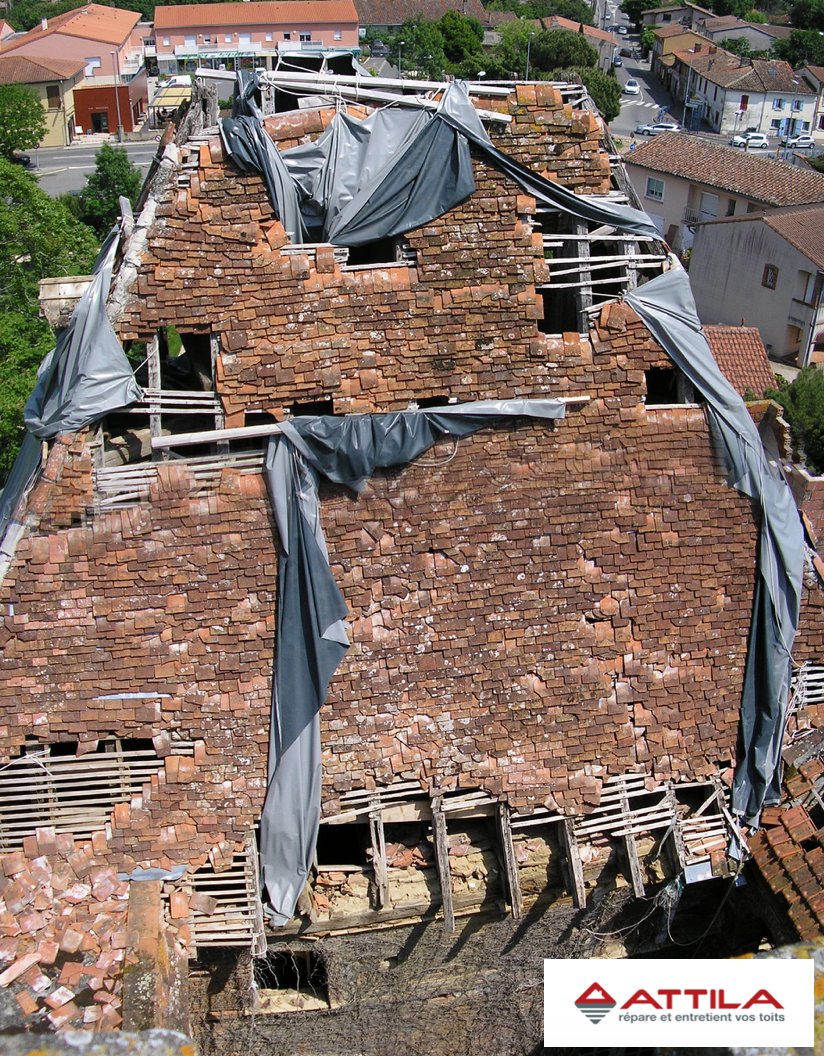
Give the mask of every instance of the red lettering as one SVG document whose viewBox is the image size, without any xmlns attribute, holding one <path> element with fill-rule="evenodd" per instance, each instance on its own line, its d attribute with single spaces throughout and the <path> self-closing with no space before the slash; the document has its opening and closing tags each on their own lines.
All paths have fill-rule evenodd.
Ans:
<svg viewBox="0 0 824 1056">
<path fill-rule="evenodd" d="M 713 988 L 710 991 L 710 1008 L 715 1010 L 716 1006 L 716 992 Z"/>
<path fill-rule="evenodd" d="M 740 1007 L 740 1003 L 726 1003 L 724 999 L 724 990 L 720 988 L 719 993 L 719 1001 L 718 1005 L 719 1009 L 727 1009 L 736 1008 Z"/>
<path fill-rule="evenodd" d="M 778 1009 L 783 1009 L 784 1006 L 779 1003 L 767 990 L 761 989 L 746 1003 L 741 1007 L 748 1009 L 756 1004 L 769 1004 Z"/>
<path fill-rule="evenodd" d="M 630 1007 L 635 1004 L 648 1004 L 660 1010 L 662 1007 L 645 989 L 639 989 L 625 1004 L 621 1005 L 621 1009 L 625 1009 Z"/>
<path fill-rule="evenodd" d="M 666 997 L 666 1008 L 669 1010 L 673 1008 L 672 999 L 674 995 L 680 995 L 682 991 L 678 989 L 666 990 L 659 989 L 657 993 Z"/>
<path fill-rule="evenodd" d="M 707 990 L 688 989 L 683 991 L 685 995 L 692 995 L 693 999 L 692 1006 L 693 1009 L 699 1009 L 699 1002 L 698 1000 L 699 996 L 707 994 Z"/>
</svg>

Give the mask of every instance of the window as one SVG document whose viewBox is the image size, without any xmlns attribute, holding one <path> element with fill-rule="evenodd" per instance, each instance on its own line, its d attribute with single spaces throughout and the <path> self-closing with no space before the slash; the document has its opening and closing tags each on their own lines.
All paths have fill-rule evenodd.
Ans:
<svg viewBox="0 0 824 1056">
<path fill-rule="evenodd" d="M 212 39 L 210 35 L 205 35 L 203 38 L 205 44 L 210 44 L 212 43 Z"/>
<path fill-rule="evenodd" d="M 299 33 L 299 38 L 300 42 L 311 42 L 311 32 L 307 31 L 303 31 Z"/>
<path fill-rule="evenodd" d="M 645 372 L 646 393 L 644 402 L 648 406 L 681 404 L 694 402 L 695 394 L 692 385 L 683 373 L 675 368 L 651 368 Z"/>
<path fill-rule="evenodd" d="M 250 48 L 251 46 L 251 34 L 241 33 L 239 35 L 239 47 Z"/>
<path fill-rule="evenodd" d="M 266 32 L 265 36 L 265 40 L 267 41 L 271 41 L 273 40 L 273 36 L 272 32 Z"/>
<path fill-rule="evenodd" d="M 716 85 L 714 88 L 713 100 L 717 102 L 718 94 L 718 89 Z"/>
<path fill-rule="evenodd" d="M 664 197 L 665 181 L 657 178 L 648 177 L 646 187 L 646 197 L 659 201 L 663 201 Z"/>
<path fill-rule="evenodd" d="M 777 98 L 773 100 L 772 109 L 779 111 L 783 110 L 785 107 L 785 100 Z"/>
<path fill-rule="evenodd" d="M 810 128 L 810 121 L 802 121 L 801 124 L 801 131 L 809 134 Z"/>
<path fill-rule="evenodd" d="M 338 41 L 342 40 L 342 32 L 340 31 L 334 31 L 334 40 Z"/>
<path fill-rule="evenodd" d="M 163 46 L 168 47 L 170 46 L 170 38 L 165 36 L 162 40 Z"/>
<path fill-rule="evenodd" d="M 283 36 L 283 40 L 286 41 L 290 41 L 291 39 L 291 32 L 284 32 Z"/>
<path fill-rule="evenodd" d="M 196 36 L 192 35 L 186 35 L 184 38 L 184 45 L 187 47 L 196 47 L 197 41 Z"/>
<path fill-rule="evenodd" d="M 803 109 L 804 105 L 804 100 L 793 100 L 792 105 L 792 109 L 795 111 L 799 111 Z"/>
<path fill-rule="evenodd" d="M 770 123 L 771 130 L 779 130 L 782 122 L 778 119 L 772 119 Z"/>
<path fill-rule="evenodd" d="M 736 204 L 736 199 L 730 198 L 728 202 L 726 212 L 726 216 L 732 216 L 735 214 Z"/>
<path fill-rule="evenodd" d="M 667 23 L 671 22 L 671 18 L 672 18 L 671 14 L 665 13 L 663 15 L 663 23 Z"/>
<path fill-rule="evenodd" d="M 233 38 L 232 39 L 232 34 L 224 34 L 224 42 L 227 43 L 231 43 Z"/>
<path fill-rule="evenodd" d="M 100 57 L 86 57 L 84 61 L 86 62 L 86 67 L 83 74 L 88 77 L 95 76 L 95 71 L 102 66 L 102 61 Z"/>
<path fill-rule="evenodd" d="M 794 299 L 808 305 L 813 304 L 814 289 L 815 283 L 813 273 L 803 270 L 799 270 L 797 278 L 796 293 Z"/>
<path fill-rule="evenodd" d="M 48 85 L 46 90 L 47 94 L 47 105 L 49 110 L 60 109 L 61 102 L 59 86 L 57 85 Z"/>
<path fill-rule="evenodd" d="M 740 111 L 744 112 L 748 110 L 749 100 L 749 95 L 742 95 L 740 102 Z"/>
<path fill-rule="evenodd" d="M 762 278 L 762 286 L 772 290 L 776 289 L 778 273 L 779 273 L 779 269 L 773 265 L 768 265 L 765 266 Z"/>
</svg>

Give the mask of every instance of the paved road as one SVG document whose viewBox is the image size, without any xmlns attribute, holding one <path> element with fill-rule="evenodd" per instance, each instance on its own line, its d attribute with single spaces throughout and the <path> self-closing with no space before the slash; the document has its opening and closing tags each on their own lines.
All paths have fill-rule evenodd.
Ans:
<svg viewBox="0 0 824 1056">
<path fill-rule="evenodd" d="M 53 197 L 68 191 L 79 191 L 85 186 L 86 176 L 93 170 L 95 157 L 102 140 L 91 144 L 85 143 L 72 145 L 64 148 L 42 148 L 30 154 L 33 161 L 37 160 L 39 167 L 31 170 L 38 178 L 41 188 Z M 157 149 L 157 143 L 153 140 L 136 142 L 128 142 L 124 144 L 130 161 L 145 173 Z"/>
</svg>

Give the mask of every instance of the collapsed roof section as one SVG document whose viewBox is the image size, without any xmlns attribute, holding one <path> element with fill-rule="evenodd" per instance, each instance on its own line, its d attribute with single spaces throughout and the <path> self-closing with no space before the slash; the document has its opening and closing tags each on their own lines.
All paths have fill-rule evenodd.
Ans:
<svg viewBox="0 0 824 1056">
<path fill-rule="evenodd" d="M 638 482 L 622 453 L 643 446 L 645 365 L 659 369 L 676 361 L 708 403 L 716 417 L 724 454 L 739 490 L 760 500 L 765 515 L 760 557 L 764 586 L 753 627 L 744 721 L 749 752 L 739 809 L 754 819 L 774 777 L 776 737 L 781 738 L 782 688 L 798 610 L 798 561 L 791 513 L 775 467 L 765 455 L 739 400 L 720 379 L 694 313 L 684 273 L 654 244 L 654 228 L 634 211 L 559 189 L 491 146 L 458 87 L 447 94 L 435 117 L 390 119 L 395 146 L 356 154 L 363 166 L 341 179 L 347 194 L 335 197 L 335 187 L 324 188 L 325 167 L 338 159 L 332 147 L 358 138 L 358 126 L 347 118 L 321 148 L 297 144 L 300 180 L 289 169 L 258 114 L 244 124 L 256 148 L 248 154 L 266 177 L 268 200 L 256 175 L 237 175 L 216 137 L 203 135 L 182 170 L 172 167 L 141 218 L 143 243 L 128 248 L 117 295 L 128 299 L 116 324 L 123 338 L 149 340 L 154 384 L 163 388 L 157 330 L 172 324 L 190 336 L 192 358 L 203 343 L 212 368 L 209 383 L 235 425 L 252 413 L 327 398 L 331 409 L 397 412 L 417 393 L 430 408 L 408 410 L 413 427 L 461 414 L 461 404 L 525 397 L 573 396 L 592 407 L 577 421 L 558 423 L 563 442 L 545 424 L 529 426 L 530 453 L 516 455 L 523 438 L 492 436 L 484 444 L 472 441 L 470 460 L 455 463 L 472 476 L 488 515 L 469 514 L 474 530 L 462 530 L 449 518 L 440 530 L 431 518 L 427 528 L 451 551 L 472 550 L 459 594 L 470 608 L 491 590 L 492 553 L 507 533 L 476 539 L 495 517 L 508 532 L 531 517 L 533 554 L 513 542 L 510 557 L 528 565 L 536 576 L 535 610 L 520 611 L 523 588 L 513 581 L 499 608 L 497 600 L 487 617 L 510 623 L 517 632 L 504 652 L 512 653 L 493 688 L 474 701 L 475 678 L 441 671 L 435 695 L 449 722 L 487 724 L 491 746 L 467 756 L 460 745 L 437 745 L 418 759 L 420 777 L 477 779 L 524 802 L 562 799 L 563 780 L 571 802 L 581 787 L 597 798 L 604 758 L 608 768 L 659 768 L 660 760 L 639 748 L 635 730 L 646 729 L 646 691 L 628 691 L 617 688 L 638 667 L 665 679 L 670 654 L 685 656 L 684 669 L 706 660 L 706 680 L 719 683 L 715 700 L 728 699 L 730 654 L 707 656 L 706 638 L 721 637 L 725 599 L 734 594 L 738 637 L 751 601 L 736 579 L 748 580 L 753 529 L 730 499 L 738 565 L 729 582 L 718 582 L 719 601 L 703 597 L 707 572 L 680 553 L 685 544 L 673 533 L 681 561 L 669 558 L 700 600 L 700 642 L 673 619 L 663 632 L 639 600 L 647 583 L 610 572 L 609 592 L 593 589 L 604 573 L 588 567 L 594 536 L 604 565 L 621 556 L 639 570 L 635 536 L 645 528 L 635 511 L 649 505 L 647 520 L 662 534 L 672 503 L 653 499 L 655 466 Z M 278 850 L 263 860 L 282 892 L 278 917 L 288 917 L 312 859 L 312 833 L 321 804 L 317 712 L 335 663 L 321 667 L 302 627 L 287 620 L 276 659 L 267 829 L 262 845 Z M 375 468 L 365 465 L 353 478 L 320 460 L 313 480 L 303 465 L 276 495 L 288 521 L 301 527 L 294 554 L 291 533 L 280 544 L 295 555 L 318 640 L 330 640 L 339 660 L 344 647 L 341 604 L 330 604 L 318 510 L 311 500 L 319 475 L 352 483 Z M 343 267 L 332 246 L 289 241 L 284 229 L 292 215 L 296 235 L 308 215 L 339 231 L 405 232 L 413 259 Z M 424 704 L 411 679 L 405 699 L 365 703 L 366 690 L 359 688 L 359 707 L 381 709 L 368 733 L 353 716 L 334 720 L 349 726 L 357 753 L 381 757 L 381 730 L 392 729 L 403 767 L 414 759 L 405 723 Z M 660 714 L 682 753 L 682 773 L 709 768 L 730 752 L 730 729 L 735 725 L 721 714 L 705 731 Z M 393 495 L 371 529 L 378 535 L 386 567 L 376 574 L 392 578 L 407 558 L 408 545 L 395 524 L 402 515 L 412 536 L 416 501 Z M 589 714 L 597 740 L 574 748 L 561 716 L 543 733 L 550 666 L 575 689 L 568 701 L 577 722 Z M 429 220 L 416 178 L 428 179 L 426 142 L 440 158 L 471 159 L 472 185 L 459 175 Z M 573 326 L 539 331 L 539 275 L 550 299 L 570 287 L 553 265 L 572 265 L 576 275 Z M 293 453 L 307 457 L 308 434 L 319 429 L 339 438 L 332 444 L 338 459 L 363 449 L 336 421 L 289 429 L 269 421 L 262 432 L 279 432 Z M 546 170 L 569 149 L 544 131 L 552 120 L 578 124 L 580 141 L 593 131 L 589 115 L 580 119 L 546 86 L 548 118 L 538 123 Z M 685 409 L 683 428 L 696 447 L 689 477 L 701 489 L 715 485 L 701 411 Z M 278 738 L 291 722 L 296 745 L 305 732 L 309 748 L 296 762 L 302 777 L 288 782 L 288 810 L 277 786 Z M 160 436 L 162 397 L 147 399 L 151 450 L 181 453 L 211 438 L 207 432 Z M 592 501 L 575 508 L 579 539 L 539 533 L 536 522 L 553 521 L 545 493 L 546 480 L 563 496 L 558 512 L 566 531 L 576 490 L 592 489 Z M 278 692 L 280 672 L 303 672 L 318 692 L 305 708 L 283 717 L 278 710 L 295 702 Z M 526 467 L 541 466 L 541 492 L 510 500 L 508 467 L 520 457 Z M 693 489 L 683 492 L 682 521 L 722 541 L 715 510 L 692 514 Z M 515 750 L 513 700 L 529 686 L 540 698 L 528 707 L 530 727 Z M 483 688 L 502 648 L 481 633 L 483 645 L 469 646 Z M 621 463 L 629 498 L 611 494 L 614 482 L 604 483 L 592 467 L 602 457 Z M 270 123 L 320 134 L 336 115 L 290 114 Z M 617 284 L 637 313 L 615 304 L 598 309 L 593 292 L 601 282 Z M 340 560 L 337 572 L 351 599 L 364 575 L 362 564 Z M 358 680 L 365 635 L 348 669 L 342 672 L 337 704 Z M 406 196 L 386 191 L 412 151 L 416 160 Z M 138 470 L 131 464 L 118 506 L 142 501 Z M 588 453 L 551 477 L 557 447 L 581 447 Z M 406 570 L 418 607 L 436 604 L 423 598 L 437 588 Z M 421 616 L 413 660 L 432 644 L 431 619 Z M 506 487 L 485 473 L 486 453 L 507 477 Z M 344 516 L 333 540 L 343 554 L 350 545 Z M 553 606 L 560 626 L 557 642 L 543 616 Z M 407 462 L 424 448 L 398 445 L 397 460 Z M 287 574 L 280 574 L 280 624 L 284 626 Z M 437 616 L 443 642 L 455 637 L 443 611 Z M 597 317 L 597 330 L 583 336 L 574 324 Z M 546 238 L 558 240 L 562 257 L 545 257 Z M 696 709 L 691 685 L 682 690 L 684 710 Z M 384 674 L 391 666 L 391 646 L 375 662 Z M 678 460 L 665 420 L 660 433 L 670 445 L 668 461 Z M 588 251 L 600 242 L 613 248 L 600 260 Z M 571 775 L 561 760 L 574 755 L 581 766 Z M 367 143 L 384 119 L 368 118 Z M 175 678 L 175 661 L 152 679 Z M 432 489 L 434 476 L 425 471 L 418 487 Z M 637 292 L 631 289 L 651 273 L 660 273 Z M 447 410 L 431 411 L 431 400 L 447 401 Z M 604 621 L 613 637 L 589 629 Z M 226 445 L 232 438 L 224 429 L 213 438 Z M 570 627 L 563 623 L 566 609 L 577 613 Z M 379 416 L 367 420 L 367 433 L 379 427 Z M 72 332 L 80 332 L 82 311 L 76 313 Z M 139 463 L 161 478 L 157 463 Z M 757 678 L 759 665 L 769 667 L 769 678 Z M 352 771 L 353 763 L 342 756 L 336 762 Z M 429 550 L 435 568 L 441 551 Z M 427 541 L 413 538 L 414 553 Z"/>
</svg>

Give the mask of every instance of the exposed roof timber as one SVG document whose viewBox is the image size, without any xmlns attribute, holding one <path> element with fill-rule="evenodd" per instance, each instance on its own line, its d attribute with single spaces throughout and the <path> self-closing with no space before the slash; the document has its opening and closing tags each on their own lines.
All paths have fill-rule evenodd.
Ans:
<svg viewBox="0 0 824 1056">
<path fill-rule="evenodd" d="M 413 89 L 417 92 L 424 91 L 445 90 L 447 83 L 440 81 L 406 80 L 402 79 L 328 74 L 310 72 L 300 72 L 260 71 L 264 76 L 264 83 L 279 83 L 283 80 L 301 81 L 307 84 L 350 85 L 362 85 L 367 84 L 381 88 L 386 87 Z M 499 87 L 474 82 L 466 84 L 470 95 L 478 94 L 490 97 L 506 98 L 512 94 L 512 89 Z M 236 82 L 236 75 L 233 71 L 198 68 L 195 75 Z"/>
</svg>

